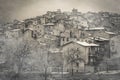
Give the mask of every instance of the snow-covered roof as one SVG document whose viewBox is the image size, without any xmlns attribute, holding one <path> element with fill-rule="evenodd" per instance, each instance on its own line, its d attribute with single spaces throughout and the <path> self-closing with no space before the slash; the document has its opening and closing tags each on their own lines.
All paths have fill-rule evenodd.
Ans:
<svg viewBox="0 0 120 80">
<path fill-rule="evenodd" d="M 27 28 L 32 31 L 35 29 L 31 28 Z"/>
<path fill-rule="evenodd" d="M 104 41 L 109 41 L 109 39 L 101 37 L 96 37 L 95 40 Z"/>
<path fill-rule="evenodd" d="M 21 30 L 19 29 L 12 29 L 14 30 L 10 30 L 15 32 Z"/>
<path fill-rule="evenodd" d="M 82 46 L 87 47 L 98 47 L 99 45 L 100 44 L 91 43 L 79 41 L 74 40 L 72 41 L 71 41 L 63 45 L 62 47 L 66 46 L 72 43 L 75 43 Z"/>
<path fill-rule="evenodd" d="M 89 39 L 101 41 L 109 41 L 109 39 L 101 37 L 88 37 Z"/>
<path fill-rule="evenodd" d="M 99 45 L 94 43 L 90 43 L 78 41 L 74 41 L 74 42 L 79 44 L 83 46 L 99 46 Z"/>
<path fill-rule="evenodd" d="M 51 53 L 57 53 L 62 52 L 60 49 L 56 48 L 53 48 L 49 50 Z"/>
<path fill-rule="evenodd" d="M 43 24 L 46 26 L 54 26 L 54 23 L 46 23 L 48 24 Z"/>
<path fill-rule="evenodd" d="M 48 44 L 41 42 L 38 44 L 46 46 Z"/>
<path fill-rule="evenodd" d="M 105 33 L 113 35 L 116 33 L 112 32 L 105 31 Z"/>
<path fill-rule="evenodd" d="M 89 28 L 85 28 L 85 30 L 104 30 L 106 28 L 102 27 L 87 27 Z"/>
</svg>

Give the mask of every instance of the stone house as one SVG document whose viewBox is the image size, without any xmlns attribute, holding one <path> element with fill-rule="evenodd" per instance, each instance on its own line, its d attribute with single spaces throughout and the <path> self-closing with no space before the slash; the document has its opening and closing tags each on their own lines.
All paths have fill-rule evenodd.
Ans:
<svg viewBox="0 0 120 80">
<path fill-rule="evenodd" d="M 115 33 L 107 31 L 103 31 L 99 32 L 96 32 L 94 35 L 94 37 L 101 37 L 109 39 L 109 40 L 116 35 Z"/>
<path fill-rule="evenodd" d="M 104 27 L 87 27 L 89 28 L 85 28 L 84 32 L 87 33 L 91 34 L 91 37 L 101 37 L 109 39 L 115 36 L 116 34 L 113 32 L 106 31 Z"/>
<path fill-rule="evenodd" d="M 42 25 L 46 23 L 46 18 L 43 16 L 39 16 L 35 18 L 37 19 L 37 22 L 38 24 L 42 24 Z"/>
<path fill-rule="evenodd" d="M 119 54 L 120 50 L 119 47 L 120 49 L 120 35 L 116 36 L 112 38 L 111 37 L 110 44 L 111 48 L 110 46 L 111 49 L 111 53 L 114 54 Z"/>
<path fill-rule="evenodd" d="M 99 45 L 92 43 L 83 42 L 79 41 L 72 41 L 68 43 L 67 43 L 62 46 L 63 58 L 64 62 L 63 67 L 64 65 L 64 71 L 71 72 L 73 70 L 75 72 L 85 72 L 83 71 L 87 72 L 90 71 L 94 71 L 94 67 L 92 65 L 94 64 L 95 60 L 96 59 L 92 56 L 97 55 L 97 50 L 98 52 Z M 88 65 L 89 67 L 91 69 L 88 69 Z"/>
<path fill-rule="evenodd" d="M 61 32 L 60 35 L 60 46 L 61 46 L 71 41 L 70 34 L 70 30 L 65 30 L 65 32 Z"/>
<path fill-rule="evenodd" d="M 111 57 L 110 46 L 110 40 L 105 38 L 99 37 L 94 37 L 96 38 L 92 38 L 94 39 L 94 43 L 99 44 L 99 52 L 102 57 L 106 57 L 110 58 Z"/>
<path fill-rule="evenodd" d="M 98 41 L 100 37 L 100 41 L 105 45 L 107 46 L 105 47 L 107 48 L 103 47 L 108 50 L 105 50 L 105 52 L 109 53 L 109 58 L 111 54 L 112 57 L 112 53 L 116 51 L 113 51 L 113 47 L 114 43 L 113 45 L 113 39 L 112 41 L 113 38 L 116 34 L 112 32 L 106 31 L 102 32 L 95 32 L 97 33 L 93 36 L 97 38 L 98 38 Z"/>
<path fill-rule="evenodd" d="M 44 30 L 44 26 L 39 24 L 37 25 L 31 25 L 31 27 L 29 29 L 31 28 L 33 31 L 33 33 L 37 35 L 37 37 L 42 37 L 40 36 L 44 35 L 45 31 Z"/>
<path fill-rule="evenodd" d="M 25 30 L 24 33 L 24 39 L 30 40 L 33 39 L 37 39 L 37 35 L 38 37 L 37 32 L 38 31 L 31 29 L 33 28 L 29 28 Z"/>
<path fill-rule="evenodd" d="M 83 31 L 85 35 L 84 35 L 84 38 L 83 40 L 86 41 L 86 40 L 92 42 L 90 41 L 97 43 L 95 44 L 100 44 L 100 49 L 104 50 L 100 53 L 103 53 L 105 57 L 105 54 L 107 58 L 108 57 L 112 56 L 112 51 L 113 53 L 112 46 L 112 42 L 113 44 L 112 39 L 116 34 L 112 32 L 106 31 L 105 30 L 105 29 L 101 27 L 102 28 L 90 28 L 87 30 Z M 86 35 L 89 34 L 91 35 L 86 37 L 85 36 Z M 88 40 L 88 38 L 90 38 L 91 36 L 91 39 Z"/>
<path fill-rule="evenodd" d="M 87 33 L 91 34 L 92 37 L 98 36 L 96 34 L 100 35 L 99 34 L 99 33 L 103 33 L 105 30 L 105 28 L 103 27 L 88 27 L 84 29 L 84 32 Z"/>
<path fill-rule="evenodd" d="M 64 24 L 60 23 L 57 23 L 55 29 L 56 29 L 61 32 L 65 31 L 65 28 Z"/>
<path fill-rule="evenodd" d="M 44 24 L 44 30 L 46 34 L 53 34 L 54 26 L 55 28 L 54 23 L 46 23 L 48 24 Z"/>
<path fill-rule="evenodd" d="M 9 30 L 5 32 L 6 39 L 7 38 L 18 38 L 22 36 L 22 32 L 21 29 L 12 29 L 14 30 Z"/>
</svg>

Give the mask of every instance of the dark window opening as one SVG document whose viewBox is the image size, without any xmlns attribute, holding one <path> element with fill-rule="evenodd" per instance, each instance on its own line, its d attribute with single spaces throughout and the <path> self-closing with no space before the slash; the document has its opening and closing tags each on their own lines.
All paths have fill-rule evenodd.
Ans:
<svg viewBox="0 0 120 80">
<path fill-rule="evenodd" d="M 79 63 L 77 61 L 76 66 L 79 67 Z"/>
<path fill-rule="evenodd" d="M 67 38 L 67 41 L 69 41 L 69 38 Z"/>
<path fill-rule="evenodd" d="M 65 41 L 65 38 L 63 38 L 63 41 Z"/>
</svg>

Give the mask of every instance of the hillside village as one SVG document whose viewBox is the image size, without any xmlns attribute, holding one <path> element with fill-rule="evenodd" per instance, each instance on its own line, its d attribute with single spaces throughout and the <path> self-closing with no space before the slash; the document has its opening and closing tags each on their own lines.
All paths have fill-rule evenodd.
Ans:
<svg viewBox="0 0 120 80">
<path fill-rule="evenodd" d="M 120 60 L 118 43 L 119 44 L 120 43 L 119 38 L 120 30 L 119 26 L 120 22 L 120 15 L 115 13 L 103 12 L 93 13 L 95 12 L 82 13 L 77 11 L 79 10 L 75 9 L 74 9 L 70 12 L 63 12 L 59 9 L 56 11 L 49 11 L 45 14 L 34 18 L 26 19 L 22 21 L 14 20 L 13 22 L 4 24 L 1 25 L 0 34 L 0 71 L 4 71 L 9 70 L 7 71 L 24 72 L 37 72 L 44 73 L 46 69 L 47 73 L 59 72 L 64 72 L 62 73 L 69 72 L 73 73 L 76 72 L 95 72 L 109 70 L 116 70 L 120 69 L 119 60 Z"/>
</svg>

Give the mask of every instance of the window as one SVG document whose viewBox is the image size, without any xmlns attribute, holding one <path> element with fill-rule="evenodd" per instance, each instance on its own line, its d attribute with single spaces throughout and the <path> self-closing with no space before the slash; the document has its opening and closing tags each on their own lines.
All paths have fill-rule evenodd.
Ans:
<svg viewBox="0 0 120 80">
<path fill-rule="evenodd" d="M 0 46 L 0 51 L 2 48 L 2 46 Z"/>
<path fill-rule="evenodd" d="M 31 33 L 31 37 L 33 37 L 33 30 Z"/>
<path fill-rule="evenodd" d="M 67 41 L 69 41 L 69 38 L 67 38 Z"/>
<path fill-rule="evenodd" d="M 79 58 L 79 55 L 77 53 L 77 58 Z"/>
<path fill-rule="evenodd" d="M 77 51 L 79 51 L 79 48 L 77 48 Z"/>
<path fill-rule="evenodd" d="M 70 36 L 72 39 L 72 31 L 70 31 Z"/>
<path fill-rule="evenodd" d="M 77 61 L 76 66 L 79 67 L 79 63 Z"/>
<path fill-rule="evenodd" d="M 78 70 L 75 71 L 78 72 Z"/>
<path fill-rule="evenodd" d="M 89 52 L 91 53 L 91 48 L 89 48 Z"/>
<path fill-rule="evenodd" d="M 112 41 L 111 44 L 111 46 L 114 46 L 114 41 Z"/>
<path fill-rule="evenodd" d="M 63 38 L 63 41 L 65 41 L 65 38 Z"/>
</svg>

